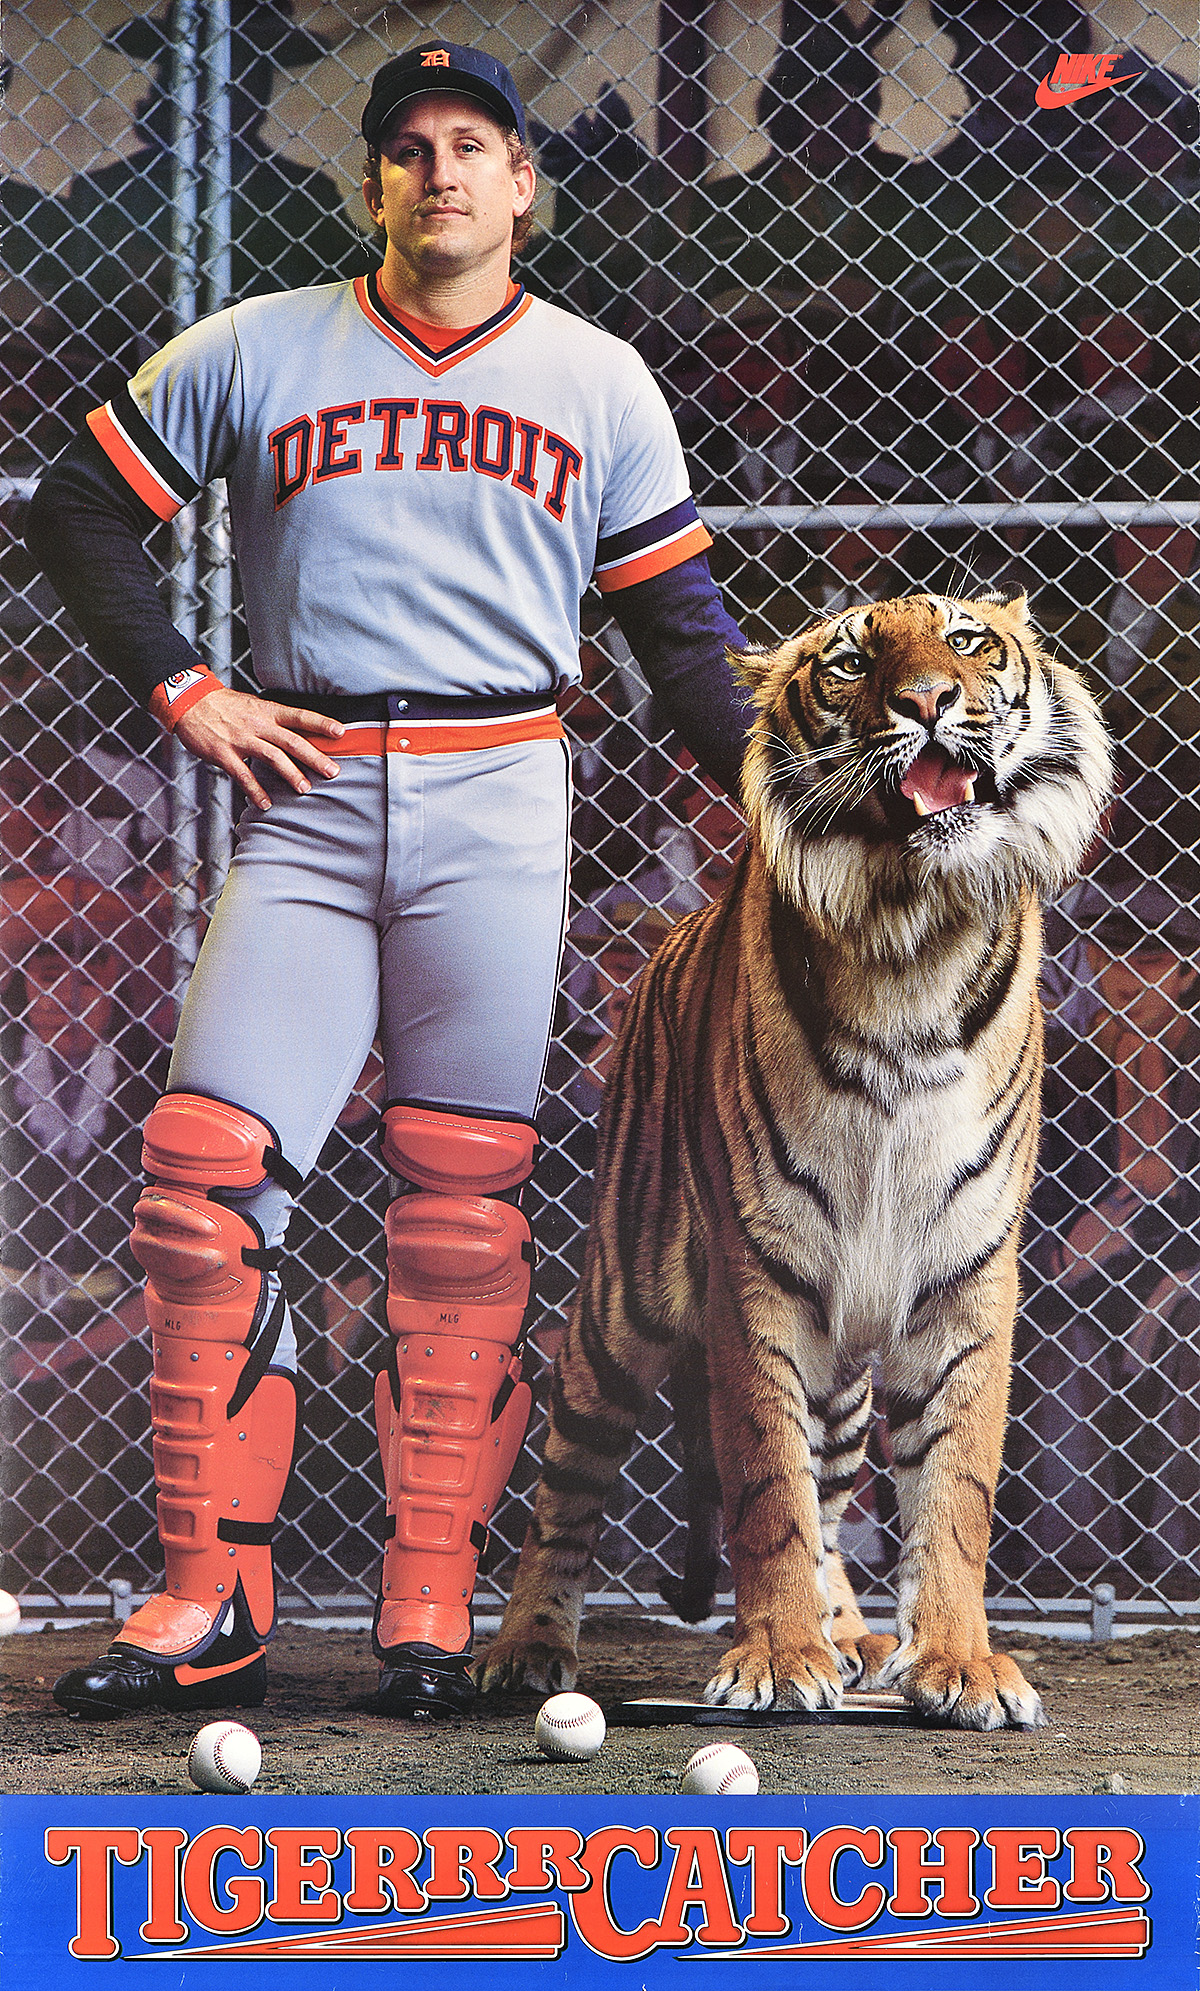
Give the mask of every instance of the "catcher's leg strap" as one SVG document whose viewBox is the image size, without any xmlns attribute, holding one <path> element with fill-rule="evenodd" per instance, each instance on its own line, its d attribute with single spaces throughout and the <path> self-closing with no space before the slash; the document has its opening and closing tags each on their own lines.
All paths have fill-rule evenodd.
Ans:
<svg viewBox="0 0 1200 1991">
<path fill-rule="evenodd" d="M 286 1312 L 275 1261 L 258 1228 L 236 1205 L 272 1177 L 297 1181 L 268 1125 L 238 1107 L 197 1095 L 172 1092 L 158 1102 L 146 1123 L 143 1160 L 151 1180 L 136 1205 L 131 1249 L 148 1274 L 146 1306 L 153 1339 L 152 1418 L 159 1529 L 166 1560 L 166 1591 L 127 1621 L 121 1639 L 163 1659 L 197 1655 L 215 1638 L 239 1583 L 259 1643 L 271 1636 L 275 1616 L 270 1537 L 293 1459 L 297 1397 L 292 1377 L 271 1367 Z"/>
<path fill-rule="evenodd" d="M 458 1657 L 471 1649 L 470 1597 L 491 1518 L 520 1448 L 532 1401 L 522 1376 L 521 1339 L 530 1293 L 533 1247 L 528 1223 L 515 1204 L 500 1197 L 519 1188 L 531 1173 L 538 1136 L 530 1125 L 405 1105 L 386 1110 L 384 1152 L 391 1166 L 416 1187 L 392 1203 L 387 1214 L 388 1320 L 395 1341 L 392 1358 L 376 1383 L 377 1426 L 387 1495 L 387 1536 L 374 1645 L 387 1666 L 399 1647 Z"/>
</svg>

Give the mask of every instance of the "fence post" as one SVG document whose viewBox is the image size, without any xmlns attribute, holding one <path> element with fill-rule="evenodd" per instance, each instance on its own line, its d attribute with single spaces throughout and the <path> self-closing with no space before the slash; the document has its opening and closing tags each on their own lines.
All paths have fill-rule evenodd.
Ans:
<svg viewBox="0 0 1200 1991">
<path fill-rule="evenodd" d="M 1114 1634 L 1115 1602 L 1115 1587 L 1107 1582 L 1095 1585 L 1092 1594 L 1091 1641 L 1098 1642 L 1110 1640 Z"/>
</svg>

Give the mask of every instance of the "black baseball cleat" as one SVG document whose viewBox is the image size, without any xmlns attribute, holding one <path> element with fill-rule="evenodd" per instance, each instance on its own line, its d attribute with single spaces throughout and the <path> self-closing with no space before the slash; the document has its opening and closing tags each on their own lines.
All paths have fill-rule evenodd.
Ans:
<svg viewBox="0 0 1200 1991">
<path fill-rule="evenodd" d="M 158 1709 L 178 1711 L 197 1709 L 259 1706 L 266 1697 L 267 1672 L 263 1641 L 252 1624 L 239 1584 L 234 1597 L 209 1633 L 182 1656 L 162 1657 L 133 1641 L 117 1640 L 91 1664 L 66 1673 L 54 1684 L 53 1699 L 71 1716 L 102 1720 Z M 172 1600 L 157 1596 L 134 1617 L 148 1617 L 148 1628 L 158 1630 L 172 1609 Z"/>
<path fill-rule="evenodd" d="M 436 1647 L 420 1643 L 409 1643 L 381 1652 L 382 1667 L 375 1707 L 378 1712 L 407 1718 L 430 1717 L 461 1717 L 469 1712 L 475 1697 L 475 1685 L 469 1673 L 470 1646 L 460 1655 L 447 1654 Z"/>
<path fill-rule="evenodd" d="M 174 1666 L 150 1660 L 142 1651 L 116 1643 L 90 1665 L 68 1672 L 56 1682 L 52 1696 L 69 1715 L 95 1719 L 113 1719 L 126 1714 L 156 1709 L 179 1710 L 258 1706 L 264 1701 L 267 1687 L 266 1659 L 262 1651 L 236 1668 L 223 1668 L 205 1680 L 202 1666 Z M 200 1676 L 180 1680 L 179 1673 Z"/>
</svg>

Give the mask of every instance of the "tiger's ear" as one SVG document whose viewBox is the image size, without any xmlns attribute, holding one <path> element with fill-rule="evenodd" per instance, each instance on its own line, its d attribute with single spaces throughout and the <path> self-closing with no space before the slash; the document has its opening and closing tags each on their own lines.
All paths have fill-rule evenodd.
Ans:
<svg viewBox="0 0 1200 1991">
<path fill-rule="evenodd" d="M 1027 628 L 1030 624 L 1030 617 L 1028 596 L 1026 590 L 1021 590 L 1009 599 L 1006 605 L 1019 623 Z"/>
<path fill-rule="evenodd" d="M 1015 619 L 1020 625 L 1028 627 L 1030 623 L 1029 607 L 1027 591 L 1018 587 L 1010 590 L 994 589 L 978 598 L 982 604 L 1001 606 L 1011 611 Z"/>
<path fill-rule="evenodd" d="M 726 656 L 736 680 L 753 690 L 758 688 L 764 681 L 778 653 L 764 645 L 749 645 L 741 651 L 726 647 Z"/>
</svg>

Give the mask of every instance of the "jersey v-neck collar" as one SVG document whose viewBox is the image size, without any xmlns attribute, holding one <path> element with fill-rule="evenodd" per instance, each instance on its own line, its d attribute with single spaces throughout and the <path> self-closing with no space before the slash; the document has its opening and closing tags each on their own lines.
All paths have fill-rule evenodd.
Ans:
<svg viewBox="0 0 1200 1991">
<path fill-rule="evenodd" d="M 354 280 L 354 291 L 359 307 L 369 324 L 426 373 L 436 378 L 475 354 L 512 327 L 530 306 L 532 299 L 520 284 L 495 315 L 467 331 L 437 352 L 390 309 L 381 292 L 375 272 Z"/>
</svg>

